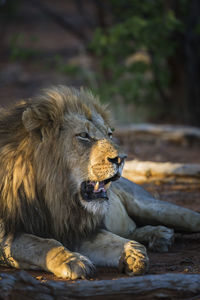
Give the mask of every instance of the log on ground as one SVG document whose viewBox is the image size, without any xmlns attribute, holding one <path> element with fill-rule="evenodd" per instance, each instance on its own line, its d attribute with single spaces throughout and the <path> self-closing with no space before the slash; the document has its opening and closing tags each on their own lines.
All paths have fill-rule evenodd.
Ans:
<svg viewBox="0 0 200 300">
<path fill-rule="evenodd" d="M 189 164 L 177 163 L 165 162 L 163 163 L 161 162 L 141 161 L 135 160 L 130 161 L 126 161 L 123 172 L 123 176 L 137 183 L 154 181 L 155 180 L 159 180 L 164 182 L 174 180 L 178 182 L 190 181 L 193 182 L 200 183 L 200 164 Z"/>
<path fill-rule="evenodd" d="M 73 282 L 63 281 L 52 281 L 40 282 L 24 271 L 19 271 L 12 274 L 0 273 L 0 299 L 51 299 L 121 299 L 125 296 L 128 299 L 133 299 L 132 297 L 137 300 L 154 299 L 193 299 L 190 297 L 195 297 L 200 296 L 200 274 L 171 274 L 151 275 L 147 275 L 128 278 L 122 278 L 114 280 L 92 280 L 81 280 Z"/>
</svg>

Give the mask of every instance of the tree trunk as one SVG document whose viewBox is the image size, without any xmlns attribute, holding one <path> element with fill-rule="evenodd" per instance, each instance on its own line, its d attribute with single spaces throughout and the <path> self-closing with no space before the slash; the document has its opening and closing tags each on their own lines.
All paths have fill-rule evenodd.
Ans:
<svg viewBox="0 0 200 300">
<path fill-rule="evenodd" d="M 190 8 L 187 27 L 185 43 L 186 59 L 187 76 L 188 88 L 188 100 L 187 98 L 188 106 L 188 110 L 190 113 L 190 123 L 193 125 L 200 126 L 200 83 L 199 85 L 200 79 L 200 39 L 199 26 L 200 4 L 200 0 L 193 0 L 189 2 Z"/>
</svg>

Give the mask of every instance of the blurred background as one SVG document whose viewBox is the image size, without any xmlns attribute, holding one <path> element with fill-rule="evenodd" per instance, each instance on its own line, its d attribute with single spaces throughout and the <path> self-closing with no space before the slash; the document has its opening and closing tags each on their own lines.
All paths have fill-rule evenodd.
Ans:
<svg viewBox="0 0 200 300">
<path fill-rule="evenodd" d="M 95 0 L 28 0 L 0 0 L 0 104 L 4 106 L 11 102 L 26 97 L 30 97 L 41 88 L 57 84 L 63 84 L 88 87 L 101 96 L 101 101 L 109 104 L 119 124 L 145 122 L 180 124 L 200 126 L 200 4 L 199 0 L 109 0 L 105 1 Z"/>
</svg>

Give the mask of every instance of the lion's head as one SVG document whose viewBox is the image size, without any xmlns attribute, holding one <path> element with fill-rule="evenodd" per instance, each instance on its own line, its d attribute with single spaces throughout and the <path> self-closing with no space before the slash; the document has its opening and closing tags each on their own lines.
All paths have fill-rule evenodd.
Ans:
<svg viewBox="0 0 200 300">
<path fill-rule="evenodd" d="M 21 220 L 30 218 L 29 209 L 36 215 L 42 213 L 43 218 L 52 219 L 52 230 L 58 231 L 63 227 L 76 226 L 78 221 L 82 222 L 82 228 L 84 228 L 83 222 L 80 218 L 91 216 L 98 215 L 97 219 L 101 220 L 108 203 L 109 194 L 108 190 L 110 183 L 120 177 L 125 157 L 112 140 L 112 131 L 108 112 L 89 91 L 78 90 L 61 86 L 47 90 L 41 95 L 28 102 L 23 102 L 7 112 L 2 113 L 0 120 L 0 158 L 2 171 L 0 175 L 1 179 L 1 189 L 4 200 L 4 208 L 7 212 L 7 218 L 15 216 Z M 44 218 L 44 208 L 47 212 Z"/>
</svg>

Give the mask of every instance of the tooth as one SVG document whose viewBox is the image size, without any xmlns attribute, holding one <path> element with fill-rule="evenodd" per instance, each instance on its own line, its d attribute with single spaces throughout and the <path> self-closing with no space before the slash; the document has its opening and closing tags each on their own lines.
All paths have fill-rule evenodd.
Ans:
<svg viewBox="0 0 200 300">
<path fill-rule="evenodd" d="M 96 192 L 99 188 L 99 183 L 98 181 L 95 185 L 94 189 Z"/>
<path fill-rule="evenodd" d="M 107 183 L 105 186 L 105 190 L 108 190 L 111 184 L 111 182 Z"/>
</svg>

